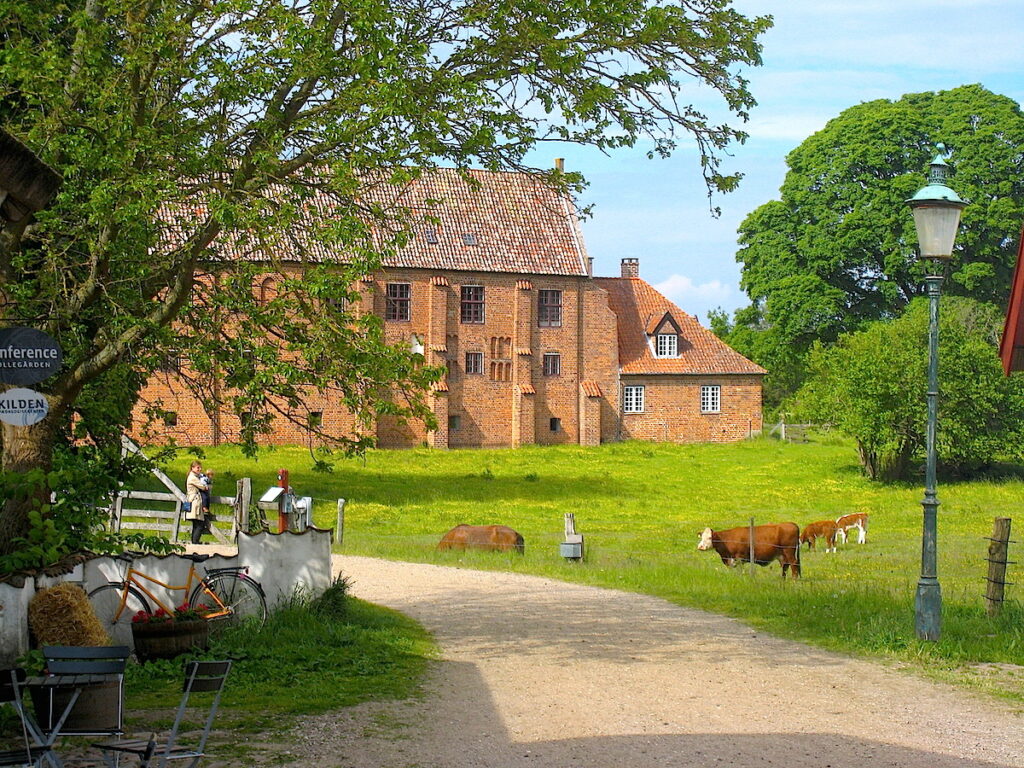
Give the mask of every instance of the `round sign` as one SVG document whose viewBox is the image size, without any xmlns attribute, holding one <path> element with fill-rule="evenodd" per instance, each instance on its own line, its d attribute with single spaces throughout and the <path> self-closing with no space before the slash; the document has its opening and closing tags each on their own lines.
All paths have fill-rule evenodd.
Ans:
<svg viewBox="0 0 1024 768">
<path fill-rule="evenodd" d="M 62 356 L 61 350 L 53 338 L 41 331 L 26 327 L 14 327 L 0 330 L 0 382 L 17 385 L 25 385 L 37 383 L 56 373 L 61 366 Z"/>
<path fill-rule="evenodd" d="M 44 395 L 29 389 L 15 388 L 0 393 L 0 421 L 17 426 L 31 426 L 41 421 L 48 413 L 48 400 Z"/>
</svg>

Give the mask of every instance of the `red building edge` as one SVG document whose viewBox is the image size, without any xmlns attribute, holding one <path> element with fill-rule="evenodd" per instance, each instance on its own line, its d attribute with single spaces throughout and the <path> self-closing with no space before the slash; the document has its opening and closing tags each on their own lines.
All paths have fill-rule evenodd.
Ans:
<svg viewBox="0 0 1024 768">
<path fill-rule="evenodd" d="M 1000 347 L 1000 356 L 1005 374 L 1009 376 L 1012 372 L 1024 370 L 1024 229 L 1019 240 L 1017 259 Z"/>
</svg>

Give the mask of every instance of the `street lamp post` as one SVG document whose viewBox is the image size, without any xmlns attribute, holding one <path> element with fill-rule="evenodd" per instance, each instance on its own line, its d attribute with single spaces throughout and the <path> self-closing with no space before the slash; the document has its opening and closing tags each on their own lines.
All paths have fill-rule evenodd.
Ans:
<svg viewBox="0 0 1024 768">
<path fill-rule="evenodd" d="M 915 598 L 915 626 L 917 637 L 923 640 L 938 641 L 941 630 L 941 591 L 937 575 L 937 509 L 939 505 L 936 489 L 936 443 L 938 392 L 938 331 L 939 303 L 944 267 L 951 257 L 962 210 L 967 204 L 945 183 L 951 169 L 944 157 L 945 147 L 939 144 L 939 151 L 929 166 L 928 184 L 907 201 L 912 210 L 918 237 L 920 257 L 929 264 L 925 282 L 930 305 L 929 320 L 929 360 L 928 371 L 925 492 L 922 503 L 923 516 L 921 572 Z"/>
</svg>

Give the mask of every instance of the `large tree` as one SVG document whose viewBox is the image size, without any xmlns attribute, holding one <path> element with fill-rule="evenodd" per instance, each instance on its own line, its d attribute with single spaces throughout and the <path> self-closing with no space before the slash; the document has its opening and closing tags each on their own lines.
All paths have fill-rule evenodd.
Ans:
<svg viewBox="0 0 1024 768">
<path fill-rule="evenodd" d="M 898 319 L 872 322 L 863 331 L 847 334 L 831 347 L 817 345 L 810 354 L 808 379 L 795 398 L 804 415 L 821 423 L 830 423 L 856 440 L 864 472 L 873 479 L 907 479 L 925 449 L 927 411 L 924 401 L 927 385 L 929 306 L 926 297 L 914 300 Z M 986 466 L 999 456 L 1020 456 L 1024 426 L 1024 378 L 1004 377 L 996 350 L 1002 323 L 1002 313 L 990 306 L 964 297 L 947 297 L 940 315 L 940 390 L 937 453 L 944 468 L 965 473 Z"/>
<path fill-rule="evenodd" d="M 905 201 L 924 184 L 927 166 L 941 141 L 951 153 L 955 175 L 949 184 L 971 204 L 965 211 L 944 291 L 1003 307 L 1012 275 L 1015 240 L 1024 219 L 1024 117 L 1017 102 L 975 84 L 941 92 L 909 94 L 895 101 L 877 100 L 849 108 L 787 155 L 788 169 L 779 198 L 757 208 L 740 224 L 738 261 L 742 264 L 742 285 L 753 305 L 737 317 L 728 339 L 768 368 L 784 370 L 791 384 L 800 381 L 793 373 L 793 355 L 801 362 L 814 341 L 827 343 L 874 320 L 897 316 L 912 298 L 923 293 L 922 266 L 915 260 L 916 236 Z"/>
<path fill-rule="evenodd" d="M 75 423 L 101 442 L 121 427 L 137 383 L 170 355 L 185 354 L 196 378 L 224 376 L 227 391 L 252 440 L 274 408 L 295 406 L 306 388 L 333 388 L 348 408 L 370 421 L 380 412 L 427 416 L 420 392 L 439 372 L 418 367 L 408 350 L 387 347 L 375 318 L 353 318 L 335 299 L 410 235 L 404 211 L 385 205 L 366 186 L 399 183 L 437 164 L 527 171 L 526 154 L 540 142 L 567 141 L 611 150 L 646 140 L 655 154 L 668 154 L 680 138 L 696 142 L 708 190 L 730 190 L 739 178 L 719 169 L 721 150 L 744 134 L 710 119 L 692 105 L 690 91 L 718 91 L 731 113 L 743 121 L 754 101 L 737 66 L 760 64 L 759 35 L 771 24 L 768 18 L 747 19 L 726 0 L 612 0 L 479 2 L 475 0 L 73 0 L 1 0 L 0 5 L 0 121 L 64 179 L 56 200 L 31 222 L 5 226 L 0 237 L 0 322 L 39 327 L 59 339 L 66 361 L 59 374 L 39 386 L 49 399 L 50 416 L 31 429 L 3 425 L 3 468 L 7 478 L 51 465 L 53 451 Z M 333 198 L 311 237 L 351 265 L 342 271 L 314 265 L 282 282 L 275 300 L 263 305 L 251 296 L 253 273 L 275 267 L 275 254 L 315 194 Z M 10 552 L 27 532 L 31 501 L 6 493 L 0 517 L 0 555 Z M 260 253 L 264 264 L 227 262 L 217 243 Z M 569 191 L 581 180 L 551 171 L 547 180 Z M 204 289 L 192 295 L 197 274 Z"/>
</svg>

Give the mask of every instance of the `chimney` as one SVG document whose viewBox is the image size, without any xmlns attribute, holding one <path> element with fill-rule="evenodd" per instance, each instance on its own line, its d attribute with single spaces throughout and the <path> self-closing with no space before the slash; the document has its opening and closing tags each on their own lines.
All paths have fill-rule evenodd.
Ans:
<svg viewBox="0 0 1024 768">
<path fill-rule="evenodd" d="M 559 172 L 564 172 L 564 158 L 555 158 L 554 163 L 554 168 Z"/>
<path fill-rule="evenodd" d="M 639 258 L 623 258 L 621 261 L 621 278 L 639 278 Z"/>
<path fill-rule="evenodd" d="M 588 255 L 587 262 L 587 273 L 589 277 L 593 277 L 593 267 L 594 257 Z"/>
</svg>

